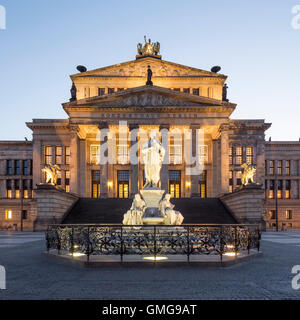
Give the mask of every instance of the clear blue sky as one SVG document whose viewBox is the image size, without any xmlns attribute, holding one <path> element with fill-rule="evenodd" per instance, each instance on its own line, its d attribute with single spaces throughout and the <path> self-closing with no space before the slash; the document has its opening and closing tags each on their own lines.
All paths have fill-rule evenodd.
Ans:
<svg viewBox="0 0 300 320">
<path fill-rule="evenodd" d="M 267 137 L 271 135 L 273 140 L 297 140 L 300 136 L 300 31 L 291 28 L 292 10 L 293 5 L 300 4 L 300 0 L 184 0 L 108 0 L 0 0 L 0 5 L 6 6 L 7 16 L 7 30 L 0 30 L 0 106 L 1 110 L 0 125 L 0 140 L 31 138 L 31 132 L 23 123 L 34 118 L 67 118 L 60 104 L 69 100 L 70 95 L 69 91 L 71 84 L 69 75 L 75 73 L 77 65 L 82 64 L 91 69 L 135 59 L 136 44 L 142 41 L 145 34 L 153 40 L 161 42 L 161 52 L 164 60 L 209 70 L 214 65 L 222 66 L 222 73 L 228 75 L 228 94 L 231 101 L 239 104 L 232 117 L 242 119 L 263 119 L 274 124 L 267 132 Z"/>
</svg>

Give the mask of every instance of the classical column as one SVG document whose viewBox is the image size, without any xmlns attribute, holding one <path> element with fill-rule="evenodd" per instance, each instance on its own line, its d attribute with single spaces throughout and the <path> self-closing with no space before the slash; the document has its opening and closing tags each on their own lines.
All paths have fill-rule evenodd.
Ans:
<svg viewBox="0 0 300 320">
<path fill-rule="evenodd" d="M 213 139 L 212 142 L 212 191 L 213 189 L 212 194 L 213 197 L 217 197 L 219 194 L 219 186 L 220 184 L 219 179 L 220 175 L 218 174 L 219 166 L 219 141 L 215 139 Z"/>
<path fill-rule="evenodd" d="M 80 152 L 79 157 L 79 175 L 78 173 L 79 180 L 79 193 L 81 197 L 86 197 L 87 195 L 87 188 L 86 173 L 87 169 L 86 162 L 86 140 L 82 140 L 79 140 L 79 148 Z"/>
<path fill-rule="evenodd" d="M 130 161 L 130 182 L 131 190 L 130 188 L 131 196 L 133 196 L 138 193 L 138 178 L 139 174 L 138 157 L 138 147 L 137 149 L 138 143 L 138 130 L 139 126 L 135 124 L 130 124 L 129 127 L 130 133 L 129 131 L 130 147 L 129 153 Z"/>
<path fill-rule="evenodd" d="M 41 177 L 41 171 L 43 162 L 42 159 L 42 145 L 41 140 L 37 139 L 34 136 L 33 141 L 33 159 L 32 163 L 33 169 L 32 167 L 33 183 L 33 189 L 35 189 L 36 185 L 41 183 L 42 182 Z"/>
<path fill-rule="evenodd" d="M 78 128 L 79 127 L 75 126 L 70 128 L 71 132 L 71 136 L 70 155 L 70 192 L 72 193 L 79 194 L 79 177 L 78 173 L 79 165 L 79 143 L 78 132 Z"/>
<path fill-rule="evenodd" d="M 196 124 L 194 124 L 190 126 L 190 128 L 192 131 L 192 158 L 196 158 L 196 162 L 194 166 L 193 165 L 195 173 L 190 176 L 191 184 L 191 195 L 194 196 L 199 196 L 198 188 L 199 182 L 199 176 L 200 172 L 196 174 L 196 171 L 198 171 L 197 165 L 200 165 L 198 164 L 199 160 L 199 157 L 197 160 L 198 154 L 198 149 L 197 151 L 199 141 L 197 136 L 198 134 L 198 130 L 200 129 L 200 125 Z M 201 166 L 201 170 L 202 168 L 204 166 Z"/>
<path fill-rule="evenodd" d="M 159 129 L 161 133 L 161 139 L 163 146 L 165 149 L 165 155 L 164 160 L 162 164 L 161 173 L 161 189 L 167 191 L 165 192 L 169 192 L 168 189 L 168 182 L 169 176 L 168 172 L 169 164 L 169 141 L 168 136 L 170 125 L 168 124 L 163 124 L 162 126 L 161 124 Z"/>
<path fill-rule="evenodd" d="M 229 138 L 228 131 L 222 130 L 221 133 L 221 167 L 220 165 L 221 173 L 221 192 L 222 194 L 230 192 L 229 191 Z"/>
<path fill-rule="evenodd" d="M 100 133 L 100 197 L 106 198 L 108 195 L 108 162 L 104 160 L 107 159 L 108 155 L 108 127 L 107 123 L 102 123 L 98 126 Z"/>
</svg>

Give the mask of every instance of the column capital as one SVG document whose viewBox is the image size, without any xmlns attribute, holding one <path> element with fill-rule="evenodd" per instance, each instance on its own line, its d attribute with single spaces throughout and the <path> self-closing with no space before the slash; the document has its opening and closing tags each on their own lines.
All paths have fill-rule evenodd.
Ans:
<svg viewBox="0 0 300 320">
<path fill-rule="evenodd" d="M 159 130 L 166 129 L 168 129 L 169 131 L 170 127 L 170 124 L 160 124 L 159 126 Z"/>
</svg>

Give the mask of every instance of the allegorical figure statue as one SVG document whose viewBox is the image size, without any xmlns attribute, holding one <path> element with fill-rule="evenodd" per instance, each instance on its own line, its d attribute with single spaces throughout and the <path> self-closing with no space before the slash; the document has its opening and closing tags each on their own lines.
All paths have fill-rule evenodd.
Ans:
<svg viewBox="0 0 300 320">
<path fill-rule="evenodd" d="M 162 164 L 165 154 L 165 150 L 162 145 L 155 137 L 155 131 L 150 131 L 150 138 L 143 146 L 142 151 L 142 155 L 145 168 L 145 176 L 146 182 L 144 187 L 157 187 L 158 183 L 160 179 L 160 172 Z"/>
<path fill-rule="evenodd" d="M 150 65 L 148 65 L 147 74 L 147 80 L 146 85 L 148 85 L 152 86 L 153 84 L 152 80 L 151 82 L 152 76 L 152 71 Z"/>
<path fill-rule="evenodd" d="M 256 169 L 254 165 L 244 163 L 240 166 L 244 169 L 243 171 L 241 179 L 242 185 L 246 185 L 254 183 L 254 176 L 256 172 Z"/>
<path fill-rule="evenodd" d="M 50 163 L 51 164 L 47 164 L 42 170 L 42 172 L 46 173 L 46 183 L 48 184 L 55 185 L 57 184 L 58 172 L 59 171 L 61 171 L 60 167 L 58 165 L 54 165 Z"/>
<path fill-rule="evenodd" d="M 228 85 L 226 84 L 224 84 L 222 92 L 222 101 L 226 101 L 227 102 L 229 101 L 227 97 L 227 95 Z"/>
<path fill-rule="evenodd" d="M 170 194 L 166 194 L 164 198 L 161 201 L 159 205 L 159 210 L 163 215 L 165 217 L 164 224 L 167 225 L 181 225 L 184 219 L 182 215 L 179 211 L 175 211 L 174 209 L 174 205 L 172 203 L 171 205 L 170 198 L 171 198 Z"/>
<path fill-rule="evenodd" d="M 126 225 L 141 225 L 143 224 L 142 217 L 146 208 L 146 206 L 145 201 L 141 198 L 139 194 L 134 195 L 134 199 L 130 209 L 128 210 L 126 214 L 124 214 L 123 220 L 123 224 Z"/>
</svg>

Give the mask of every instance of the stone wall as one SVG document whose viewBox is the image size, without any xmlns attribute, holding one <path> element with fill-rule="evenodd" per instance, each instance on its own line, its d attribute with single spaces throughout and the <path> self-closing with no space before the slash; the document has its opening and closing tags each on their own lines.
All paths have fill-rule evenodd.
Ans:
<svg viewBox="0 0 300 320">
<path fill-rule="evenodd" d="M 232 193 L 224 195 L 220 198 L 223 203 L 230 209 L 238 220 L 239 223 L 249 223 L 260 224 L 261 229 L 265 229 L 265 223 L 263 219 L 263 207 L 264 191 L 260 185 L 249 185 L 237 190 Z"/>
<path fill-rule="evenodd" d="M 61 223 L 62 219 L 64 218 L 65 214 L 73 205 L 78 199 L 77 195 L 67 193 L 63 190 L 54 187 L 50 185 L 38 185 L 35 191 L 36 206 L 37 212 L 37 218 L 34 224 L 34 231 L 39 231 L 46 230 L 48 224 Z"/>
</svg>

